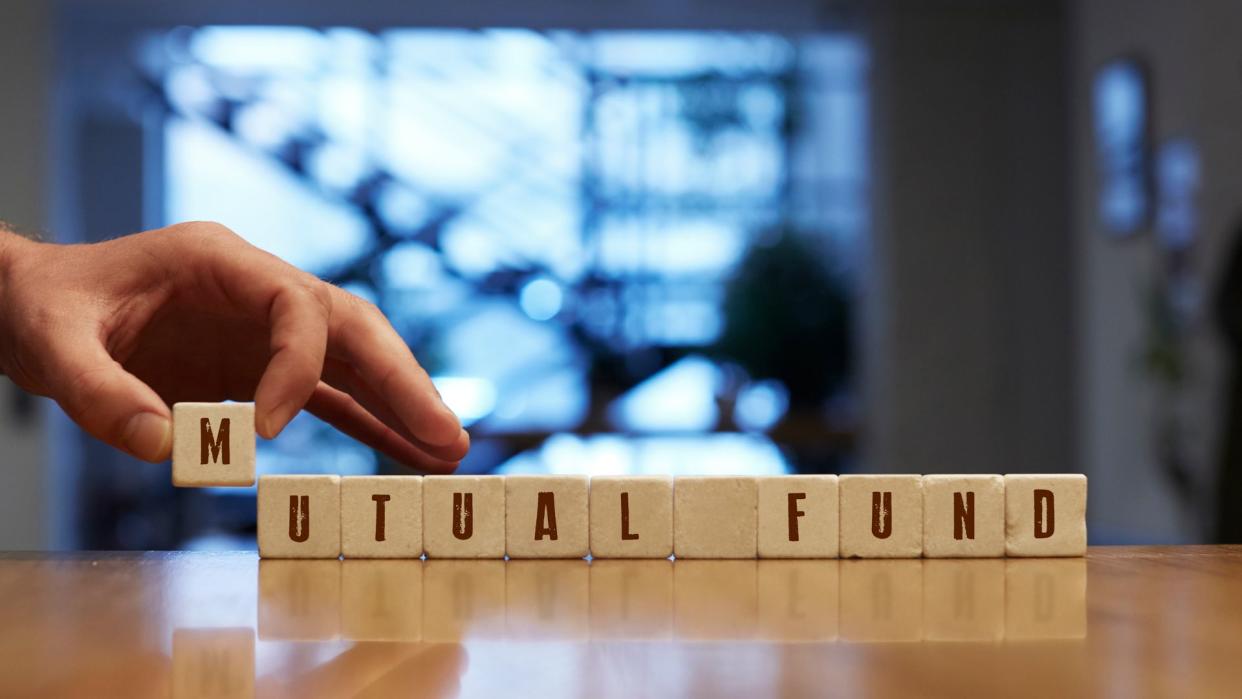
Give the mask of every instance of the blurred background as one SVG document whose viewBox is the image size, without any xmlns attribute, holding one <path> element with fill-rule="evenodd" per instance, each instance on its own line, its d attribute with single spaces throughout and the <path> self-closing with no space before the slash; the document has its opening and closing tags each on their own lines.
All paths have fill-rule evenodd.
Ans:
<svg viewBox="0 0 1242 699">
<path fill-rule="evenodd" d="M 1242 6 L 1227 0 L 841 0 L 682 0 L 407 3 L 390 0 L 319 1 L 9 0 L 0 5 L 0 219 L 59 242 L 90 242 L 193 218 L 220 221 L 261 247 L 382 306 L 474 436 L 463 473 L 636 473 L 1087 472 L 1092 544 L 1242 541 L 1242 442 L 1242 388 L 1233 384 L 1242 338 L 1242 126 L 1242 50 L 1225 29 L 1242 25 Z M 254 489 L 173 490 L 166 465 L 143 465 L 84 436 L 56 407 L 0 384 L 0 549 L 236 548 L 254 546 Z M 259 444 L 259 472 L 395 473 L 393 465 L 306 415 L 276 440 Z"/>
</svg>

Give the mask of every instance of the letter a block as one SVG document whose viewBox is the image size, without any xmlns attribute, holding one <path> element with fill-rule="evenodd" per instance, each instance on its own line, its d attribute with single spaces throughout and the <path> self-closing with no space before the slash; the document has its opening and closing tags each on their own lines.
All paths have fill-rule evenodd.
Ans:
<svg viewBox="0 0 1242 699">
<path fill-rule="evenodd" d="M 673 480 L 671 476 L 650 476 L 620 477 L 593 477 L 590 484 L 590 550 L 594 558 L 640 558 L 667 559 L 673 552 Z"/>
<path fill-rule="evenodd" d="M 839 550 L 838 521 L 838 477 L 834 475 L 762 477 L 758 479 L 758 557 L 763 558 L 836 558 Z"/>
<path fill-rule="evenodd" d="M 428 476 L 423 478 L 423 531 L 424 549 L 429 558 L 503 558 L 505 554 L 505 478 L 500 476 Z"/>
<path fill-rule="evenodd" d="M 1087 478 L 1081 474 L 1025 474 L 1005 476 L 1006 555 L 1017 557 L 1085 556 L 1087 540 L 1085 512 L 1087 493 Z"/>
<path fill-rule="evenodd" d="M 931 558 L 956 557 L 1003 557 L 1005 553 L 1004 511 L 1005 507 L 1004 480 L 1001 475 L 928 475 L 923 477 L 924 524 L 924 556 Z"/>
<path fill-rule="evenodd" d="M 588 516 L 588 497 L 589 481 L 587 476 L 510 476 L 505 478 L 506 500 L 506 549 L 510 558 L 583 558 L 589 553 Z"/>
<path fill-rule="evenodd" d="M 842 558 L 917 558 L 922 555 L 923 533 L 923 513 L 922 477 L 918 475 L 846 475 L 839 478 L 840 500 L 840 554 Z"/>
<path fill-rule="evenodd" d="M 678 558 L 744 559 L 757 557 L 757 486 L 755 478 L 706 476 L 676 477 L 674 484 L 674 554 Z"/>
<path fill-rule="evenodd" d="M 341 525 L 342 555 L 347 558 L 420 558 L 423 550 L 422 518 L 423 514 L 422 489 L 422 476 L 368 476 L 343 478 L 341 482 Z"/>
<path fill-rule="evenodd" d="M 258 494 L 258 544 L 260 556 L 266 558 L 316 558 L 337 559 L 341 551 L 340 522 L 340 477 L 335 475 L 300 476 L 265 476 L 259 479 Z"/>
<path fill-rule="evenodd" d="M 179 487 L 229 486 L 252 486 L 255 482 L 255 432 L 253 403 L 178 403 L 173 406 L 174 434 L 172 456 L 172 485 Z"/>
</svg>

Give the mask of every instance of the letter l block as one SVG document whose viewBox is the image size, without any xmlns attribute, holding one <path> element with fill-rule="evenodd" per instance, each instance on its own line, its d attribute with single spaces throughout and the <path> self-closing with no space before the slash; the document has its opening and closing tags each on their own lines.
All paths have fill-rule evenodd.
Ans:
<svg viewBox="0 0 1242 699">
<path fill-rule="evenodd" d="M 248 487 L 255 484 L 255 452 L 256 442 L 253 403 L 178 403 L 173 406 L 172 483 L 177 487 L 237 486 Z"/>
</svg>

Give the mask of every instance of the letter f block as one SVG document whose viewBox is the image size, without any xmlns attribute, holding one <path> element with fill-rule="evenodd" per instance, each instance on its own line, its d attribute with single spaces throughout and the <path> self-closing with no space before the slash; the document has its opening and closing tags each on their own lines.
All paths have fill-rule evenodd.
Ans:
<svg viewBox="0 0 1242 699">
<path fill-rule="evenodd" d="M 173 406 L 174 437 L 172 455 L 172 480 L 175 487 L 235 486 L 252 486 L 255 482 L 255 446 L 254 403 L 178 403 Z"/>
</svg>

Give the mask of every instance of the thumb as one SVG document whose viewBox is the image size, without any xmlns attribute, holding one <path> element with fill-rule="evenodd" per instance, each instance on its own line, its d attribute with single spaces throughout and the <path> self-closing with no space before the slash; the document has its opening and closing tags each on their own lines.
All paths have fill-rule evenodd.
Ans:
<svg viewBox="0 0 1242 699">
<path fill-rule="evenodd" d="M 171 416 L 167 405 L 151 388 L 127 371 L 108 354 L 96 338 L 86 338 L 57 344 L 47 357 L 44 381 L 49 393 L 73 421 L 94 437 L 145 461 L 156 462 L 170 458 L 172 438 Z"/>
</svg>

